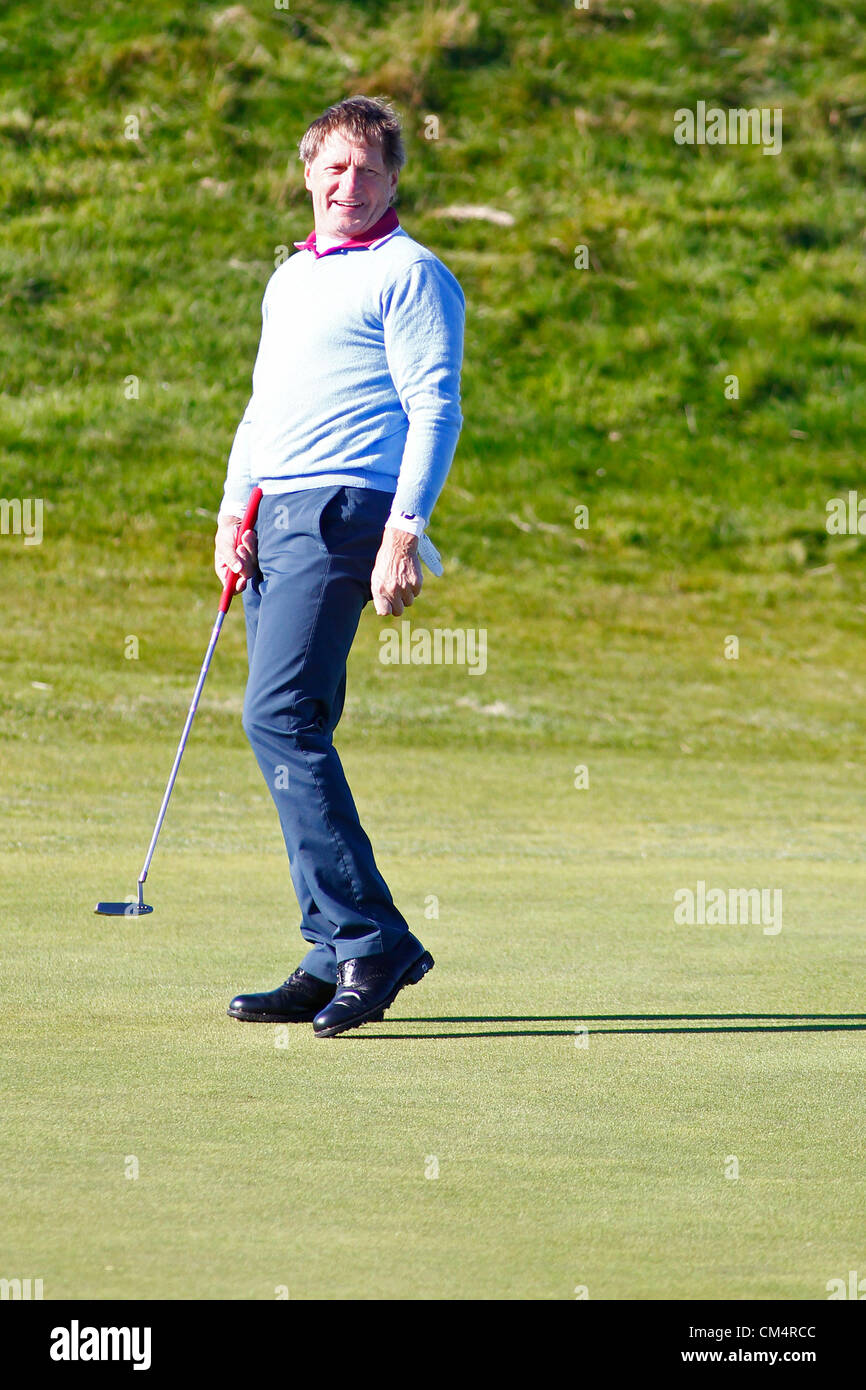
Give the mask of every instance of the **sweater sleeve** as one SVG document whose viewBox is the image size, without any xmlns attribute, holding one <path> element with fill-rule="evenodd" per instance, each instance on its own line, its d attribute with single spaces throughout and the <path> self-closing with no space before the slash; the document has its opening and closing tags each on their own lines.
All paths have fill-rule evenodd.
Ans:
<svg viewBox="0 0 866 1390">
<path fill-rule="evenodd" d="M 236 431 L 229 457 L 223 495 L 219 513 L 220 519 L 225 515 L 243 516 L 253 485 L 251 453 L 251 439 L 255 405 L 255 395 L 253 391 Z M 262 318 L 263 334 L 267 316 L 268 286 L 266 288 L 262 303 Z M 256 361 L 262 350 L 261 338 Z"/>
<path fill-rule="evenodd" d="M 249 445 L 252 420 L 251 412 L 254 398 L 251 397 L 236 431 L 229 457 L 222 501 L 219 514 L 221 519 L 224 515 L 242 516 L 252 488 Z"/>
<path fill-rule="evenodd" d="M 432 257 L 412 263 L 395 282 L 383 291 L 383 317 L 386 355 L 392 380 L 409 423 L 392 510 L 429 520 L 450 469 L 462 423 L 460 403 L 460 379 L 463 351 L 465 300 L 459 283 L 441 262 Z"/>
</svg>

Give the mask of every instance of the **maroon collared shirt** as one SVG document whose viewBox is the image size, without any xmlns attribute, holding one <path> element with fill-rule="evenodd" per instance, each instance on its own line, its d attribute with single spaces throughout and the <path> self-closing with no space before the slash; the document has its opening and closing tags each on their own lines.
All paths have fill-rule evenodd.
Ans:
<svg viewBox="0 0 866 1390">
<path fill-rule="evenodd" d="M 364 248 L 393 231 L 400 225 L 394 208 L 388 208 L 381 218 L 360 236 L 352 238 L 319 252 L 316 247 L 316 232 L 312 230 L 305 241 L 293 243 L 297 249 L 309 250 L 318 259 L 331 253 L 345 249 Z"/>
</svg>

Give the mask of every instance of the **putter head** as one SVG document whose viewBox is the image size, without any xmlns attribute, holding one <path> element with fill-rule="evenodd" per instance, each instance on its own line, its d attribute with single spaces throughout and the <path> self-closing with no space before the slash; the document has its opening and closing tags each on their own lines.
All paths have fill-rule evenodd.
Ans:
<svg viewBox="0 0 866 1390">
<path fill-rule="evenodd" d="M 125 902 L 98 902 L 95 907 L 95 913 L 102 915 L 132 917 L 153 913 L 153 907 L 143 903 Z"/>
</svg>

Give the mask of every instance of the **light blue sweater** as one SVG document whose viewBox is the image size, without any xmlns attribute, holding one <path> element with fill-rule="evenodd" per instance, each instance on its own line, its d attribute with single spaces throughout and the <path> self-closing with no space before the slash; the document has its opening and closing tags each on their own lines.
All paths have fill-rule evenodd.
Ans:
<svg viewBox="0 0 866 1390">
<path fill-rule="evenodd" d="M 267 495 L 338 484 L 374 488 L 394 494 L 391 517 L 408 513 L 428 522 L 452 461 L 461 426 L 460 391 L 465 299 L 456 279 L 435 255 L 398 228 L 368 246 L 337 248 L 320 255 L 305 247 L 290 257 L 270 277 L 262 304 L 262 333 L 252 378 L 253 393 L 235 436 L 229 460 L 221 512 L 241 514 L 256 482 Z"/>
</svg>

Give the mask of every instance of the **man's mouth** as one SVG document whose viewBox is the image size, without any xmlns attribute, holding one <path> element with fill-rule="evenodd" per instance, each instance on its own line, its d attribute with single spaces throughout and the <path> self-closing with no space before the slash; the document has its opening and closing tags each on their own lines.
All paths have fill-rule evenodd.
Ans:
<svg viewBox="0 0 866 1390">
<path fill-rule="evenodd" d="M 361 208 L 362 204 L 355 202 L 350 202 L 332 199 L 332 203 L 338 206 L 349 209 L 354 209 Z"/>
</svg>

